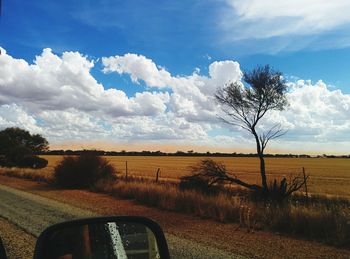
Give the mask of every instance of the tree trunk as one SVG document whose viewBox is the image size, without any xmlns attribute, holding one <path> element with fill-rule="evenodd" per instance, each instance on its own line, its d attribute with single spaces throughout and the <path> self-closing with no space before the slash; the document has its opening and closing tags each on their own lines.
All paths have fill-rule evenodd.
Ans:
<svg viewBox="0 0 350 259">
<path fill-rule="evenodd" d="M 252 134 L 254 135 L 256 142 L 257 148 L 257 152 L 260 162 L 260 170 L 262 186 L 264 191 L 267 192 L 268 192 L 267 180 L 266 177 L 265 164 L 263 151 L 261 146 L 259 138 L 254 128 L 252 130 Z"/>
<path fill-rule="evenodd" d="M 260 163 L 260 171 L 262 183 L 263 189 L 267 192 L 268 190 L 266 174 L 265 168 L 265 164 L 264 157 L 263 153 L 259 153 L 261 154 L 257 154 L 259 155 Z"/>
</svg>

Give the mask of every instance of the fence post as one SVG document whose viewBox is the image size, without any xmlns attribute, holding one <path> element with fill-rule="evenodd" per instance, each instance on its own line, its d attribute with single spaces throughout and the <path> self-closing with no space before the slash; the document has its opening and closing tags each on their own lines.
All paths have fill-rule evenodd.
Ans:
<svg viewBox="0 0 350 259">
<path fill-rule="evenodd" d="M 160 168 L 158 168 L 156 174 L 156 182 L 158 182 L 160 170 Z"/>
<path fill-rule="evenodd" d="M 128 177 L 128 163 L 126 160 L 125 165 L 125 178 L 127 181 Z"/>
<path fill-rule="evenodd" d="M 308 193 L 307 184 L 307 180 L 305 172 L 305 168 L 304 167 L 302 168 L 303 170 L 304 183 L 305 187 L 306 196 L 308 199 Z"/>
</svg>

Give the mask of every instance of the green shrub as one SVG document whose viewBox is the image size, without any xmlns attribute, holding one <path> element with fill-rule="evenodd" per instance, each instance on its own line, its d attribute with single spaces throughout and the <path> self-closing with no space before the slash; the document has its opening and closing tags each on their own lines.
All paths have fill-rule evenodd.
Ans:
<svg viewBox="0 0 350 259">
<path fill-rule="evenodd" d="M 78 156 L 68 156 L 64 157 L 60 163 L 54 168 L 54 181 L 58 186 L 66 188 L 90 188 L 94 186 L 99 180 L 107 179 L 114 180 L 116 179 L 116 170 L 106 159 L 101 157 L 97 155 L 93 152 L 86 152 Z"/>
</svg>

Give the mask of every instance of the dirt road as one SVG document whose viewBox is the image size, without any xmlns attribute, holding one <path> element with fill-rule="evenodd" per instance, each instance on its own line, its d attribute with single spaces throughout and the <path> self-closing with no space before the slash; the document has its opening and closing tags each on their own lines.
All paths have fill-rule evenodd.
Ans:
<svg viewBox="0 0 350 259">
<path fill-rule="evenodd" d="M 98 214 L 49 199 L 37 195 L 17 190 L 0 184 L 0 217 L 5 219 L 11 223 L 15 224 L 19 228 L 31 235 L 37 238 L 43 229 L 52 224 L 66 220 L 82 217 L 98 216 Z M 166 235 L 169 245 L 172 258 L 244 258 L 244 257 L 228 253 L 193 241 L 180 238 L 166 233 Z M 7 245 L 12 245 L 8 241 Z"/>
</svg>

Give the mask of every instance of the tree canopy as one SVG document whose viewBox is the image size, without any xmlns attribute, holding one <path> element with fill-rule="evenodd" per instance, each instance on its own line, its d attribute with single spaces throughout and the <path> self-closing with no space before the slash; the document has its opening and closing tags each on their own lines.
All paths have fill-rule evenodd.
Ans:
<svg viewBox="0 0 350 259">
<path fill-rule="evenodd" d="M 12 128 L 7 128 L 1 131 L 0 132 L 0 154 L 7 154 L 8 150 L 14 147 L 22 147 L 27 149 L 34 153 L 37 152 L 44 151 L 48 150 L 48 141 L 43 137 L 39 134 L 31 134 L 27 131 L 16 127 L 10 127 Z"/>
<path fill-rule="evenodd" d="M 260 189 L 265 193 L 269 192 L 266 175 L 265 168 L 264 151 L 269 141 L 279 137 L 286 133 L 278 123 L 273 125 L 267 130 L 260 132 L 257 127 L 262 118 L 266 115 L 268 111 L 275 110 L 283 110 L 288 104 L 286 93 L 288 88 L 281 72 L 271 69 L 269 65 L 255 67 L 252 71 L 245 71 L 242 78 L 244 83 L 240 82 L 234 82 L 218 90 L 215 96 L 225 115 L 221 117 L 223 121 L 229 124 L 241 127 L 249 132 L 253 135 L 256 142 L 257 153 L 260 160 L 261 185 Z M 258 186 L 245 183 L 241 181 L 239 184 L 252 189 L 257 189 Z M 283 179 L 280 185 L 281 189 L 285 190 L 287 180 Z M 301 183 L 300 181 L 295 181 L 291 184 L 296 183 L 298 188 Z"/>
<path fill-rule="evenodd" d="M 287 88 L 281 72 L 272 70 L 268 65 L 256 68 L 251 71 L 245 71 L 243 74 L 243 81 L 247 84 L 243 84 L 239 82 L 234 82 L 223 88 L 219 89 L 215 97 L 222 106 L 223 111 L 226 113 L 227 117 L 223 118 L 226 122 L 235 125 L 237 125 L 251 132 L 255 129 L 258 123 L 269 110 L 283 110 L 287 104 L 286 92 Z"/>
<path fill-rule="evenodd" d="M 20 128 L 16 127 L 11 127 L 0 131 L 0 154 L 2 157 L 1 164 L 4 166 L 12 166 L 35 167 L 45 164 L 43 159 L 34 156 L 35 153 L 48 150 L 48 146 L 49 144 L 47 140 L 39 134 L 30 134 L 30 132 Z"/>
</svg>

